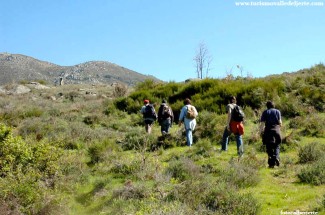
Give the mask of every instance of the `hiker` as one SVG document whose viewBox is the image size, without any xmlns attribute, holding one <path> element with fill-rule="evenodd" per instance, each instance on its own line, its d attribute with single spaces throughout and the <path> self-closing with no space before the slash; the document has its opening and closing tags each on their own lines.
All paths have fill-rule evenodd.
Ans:
<svg viewBox="0 0 325 215">
<path fill-rule="evenodd" d="M 280 151 L 281 137 L 280 128 L 282 124 L 281 116 L 281 112 L 277 109 L 275 109 L 275 104 L 271 101 L 267 101 L 266 105 L 267 109 L 262 113 L 260 121 L 261 123 L 260 128 L 260 132 L 262 137 L 262 141 L 265 146 L 266 144 L 266 149 L 268 156 L 268 162 L 269 168 L 274 168 L 275 165 L 278 166 L 280 165 L 280 161 L 279 156 Z"/>
<path fill-rule="evenodd" d="M 179 125 L 180 127 L 183 121 L 185 128 L 186 132 L 187 146 L 192 146 L 193 140 L 192 132 L 194 131 L 196 124 L 196 120 L 195 118 L 197 117 L 198 113 L 196 109 L 192 104 L 191 106 L 191 100 L 187 98 L 188 99 L 185 99 L 183 108 L 181 110 L 179 118 Z"/>
<path fill-rule="evenodd" d="M 228 99 L 230 103 L 226 106 L 227 118 L 227 122 L 226 127 L 223 134 L 222 141 L 222 146 L 221 150 L 223 151 L 227 151 L 228 149 L 229 137 L 232 133 L 235 135 L 237 146 L 237 153 L 240 158 L 244 153 L 242 136 L 244 133 L 243 118 L 237 119 L 237 117 L 235 117 L 235 110 L 237 105 L 239 110 L 240 110 L 239 106 L 236 103 L 236 96 L 232 96 Z"/>
<path fill-rule="evenodd" d="M 167 105 L 167 101 L 164 99 L 163 99 L 158 111 L 158 122 L 161 127 L 161 132 L 163 136 L 169 133 L 169 130 L 171 126 L 172 128 L 172 124 L 174 120 L 174 117 L 172 109 Z"/>
<path fill-rule="evenodd" d="M 149 103 L 149 100 L 145 99 L 147 100 L 144 100 L 144 105 L 141 109 L 140 114 L 142 112 L 145 125 L 145 129 L 148 134 L 152 133 L 151 132 L 152 125 L 156 119 L 157 117 L 155 110 L 152 104 Z"/>
</svg>

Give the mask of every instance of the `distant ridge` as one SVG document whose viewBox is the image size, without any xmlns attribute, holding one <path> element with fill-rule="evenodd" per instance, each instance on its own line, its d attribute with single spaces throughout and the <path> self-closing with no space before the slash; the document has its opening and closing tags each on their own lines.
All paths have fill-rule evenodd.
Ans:
<svg viewBox="0 0 325 215">
<path fill-rule="evenodd" d="M 145 75 L 139 73 L 109 62 L 103 61 L 91 61 L 72 66 L 61 66 L 49 62 L 43 61 L 27 56 L 19 54 L 0 53 L 0 85 L 2 85 L 14 82 L 29 81 L 41 80 L 46 82 L 48 85 L 56 85 L 62 77 L 65 84 L 105 84 L 122 83 L 131 86 L 146 79 L 152 79 L 155 81 L 161 81 L 153 76 Z"/>
</svg>

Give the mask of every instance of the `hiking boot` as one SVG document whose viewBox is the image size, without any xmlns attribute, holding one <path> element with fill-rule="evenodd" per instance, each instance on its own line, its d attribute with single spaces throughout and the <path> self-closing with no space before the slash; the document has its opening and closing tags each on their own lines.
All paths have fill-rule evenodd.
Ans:
<svg viewBox="0 0 325 215">
<path fill-rule="evenodd" d="M 278 166 L 280 165 L 279 159 L 275 159 L 275 165 Z"/>
</svg>

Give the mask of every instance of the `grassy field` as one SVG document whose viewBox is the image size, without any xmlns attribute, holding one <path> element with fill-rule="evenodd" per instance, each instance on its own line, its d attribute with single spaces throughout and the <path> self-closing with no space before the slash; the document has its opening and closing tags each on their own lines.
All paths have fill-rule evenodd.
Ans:
<svg viewBox="0 0 325 215">
<path fill-rule="evenodd" d="M 325 185 L 316 186 L 300 182 L 297 176 L 297 172 L 301 169 L 303 165 L 298 163 L 298 148 L 288 150 L 285 152 L 281 152 L 281 165 L 272 169 L 268 168 L 267 161 L 267 154 L 263 152 L 259 152 L 256 145 L 249 145 L 245 144 L 245 156 L 241 159 L 251 159 L 253 156 L 260 164 L 258 171 L 259 182 L 254 186 L 248 187 L 237 191 L 241 193 L 251 193 L 257 200 L 260 206 L 258 214 L 267 214 L 272 215 L 281 214 L 281 212 L 290 212 L 297 211 L 314 212 L 318 211 L 318 214 L 325 214 L 322 206 L 324 199 L 325 189 Z M 86 185 L 78 188 L 79 197 L 72 204 L 72 214 L 90 214 L 94 213 L 109 214 L 111 213 L 109 206 L 104 206 L 108 203 L 104 193 L 100 198 L 93 196 L 94 188 L 99 181 L 107 184 L 103 185 L 108 193 L 113 190 L 125 185 L 126 181 L 132 180 L 133 176 L 122 178 L 116 178 L 110 174 L 103 176 L 98 176 L 91 177 Z M 210 156 L 206 158 L 202 157 L 194 159 L 196 164 L 203 166 L 206 164 L 212 165 L 216 169 L 228 168 L 229 163 L 236 162 L 241 163 L 237 159 L 237 153 L 236 144 L 233 139 L 230 143 L 228 152 L 221 152 L 219 144 L 215 142 L 211 144 Z M 156 165 L 162 168 L 168 166 L 168 161 L 173 157 L 195 157 L 199 146 L 194 144 L 193 147 L 182 146 L 150 153 L 147 154 L 148 160 L 155 159 Z M 303 138 L 297 144 L 302 147 L 308 144 L 316 141 L 324 143 L 324 139 L 314 138 Z M 126 157 L 130 160 L 134 159 L 134 152 L 127 151 L 120 157 L 121 161 Z M 175 125 L 171 130 L 172 135 L 178 135 L 180 128 Z M 160 136 L 159 128 L 156 124 L 153 130 L 153 136 Z M 244 130 L 249 134 L 254 127 L 253 124 L 248 124 Z M 146 180 L 139 182 L 149 186 L 154 181 Z M 212 180 L 216 180 L 218 174 L 209 174 Z M 140 210 L 137 214 L 147 214 L 145 210 Z M 105 163 L 103 163 L 101 168 L 105 169 Z M 153 202 L 158 201 L 154 197 Z M 92 200 L 87 199 L 87 195 Z M 149 210 L 149 214 L 154 212 Z M 166 186 L 171 186 L 172 183 Z"/>
<path fill-rule="evenodd" d="M 325 140 L 320 122 L 325 120 L 325 113 L 316 112 L 299 118 L 297 126 L 293 118 L 283 119 L 282 134 L 285 140 L 280 153 L 281 165 L 273 169 L 268 168 L 267 157 L 257 132 L 258 125 L 251 109 L 246 111 L 248 115 L 245 125 L 244 145 L 245 151 L 244 156 L 238 161 L 235 141 L 232 135 L 228 152 L 220 152 L 220 140 L 224 127 L 226 115 L 204 110 L 199 112 L 198 123 L 194 136 L 195 142 L 192 148 L 185 146 L 185 138 L 183 128 L 173 124 L 170 134 L 167 138 L 161 138 L 160 127 L 155 122 L 152 135 L 146 135 L 140 114 L 120 110 L 113 104 L 116 99 L 112 86 L 64 86 L 46 90 L 33 90 L 27 95 L 0 95 L 0 102 L 0 148 L 1 153 L 0 166 L 0 210 L 5 214 L 80 214 L 84 215 L 101 214 L 231 214 L 279 214 L 286 212 L 300 211 L 325 213 L 324 153 Z M 308 181 L 313 175 L 317 176 L 314 181 Z"/>
</svg>

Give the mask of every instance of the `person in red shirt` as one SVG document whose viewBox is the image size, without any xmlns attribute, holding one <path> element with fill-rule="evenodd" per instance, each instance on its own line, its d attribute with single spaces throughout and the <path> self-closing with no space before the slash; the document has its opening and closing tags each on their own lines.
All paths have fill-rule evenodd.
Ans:
<svg viewBox="0 0 325 215">
<path fill-rule="evenodd" d="M 228 150 L 229 137 L 232 133 L 235 135 L 237 146 L 237 152 L 239 157 L 240 157 L 244 154 L 242 134 L 243 136 L 244 132 L 244 128 L 243 123 L 242 121 L 238 122 L 233 119 L 232 112 L 236 105 L 236 97 L 234 96 L 229 97 L 230 103 L 226 106 L 227 118 L 227 124 L 223 134 L 222 142 L 222 146 L 221 150 L 226 151 Z"/>
</svg>

